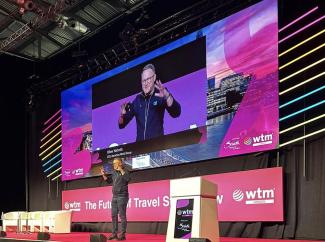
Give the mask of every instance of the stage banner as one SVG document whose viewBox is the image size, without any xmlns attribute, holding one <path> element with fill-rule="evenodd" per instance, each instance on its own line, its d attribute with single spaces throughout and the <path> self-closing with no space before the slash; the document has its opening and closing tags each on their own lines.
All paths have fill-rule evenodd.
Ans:
<svg viewBox="0 0 325 242">
<path fill-rule="evenodd" d="M 283 221 L 283 169 L 281 167 L 234 172 L 202 176 L 206 179 L 218 185 L 218 195 L 216 199 L 216 205 L 218 209 L 218 217 L 219 221 Z M 127 212 L 128 221 L 168 221 L 169 213 L 169 180 L 155 181 L 129 184 L 129 191 L 130 197 Z M 111 221 L 111 205 L 112 193 L 111 186 L 93 188 L 72 190 L 66 190 L 62 192 L 62 210 L 73 210 L 72 222 L 98 222 Z"/>
</svg>

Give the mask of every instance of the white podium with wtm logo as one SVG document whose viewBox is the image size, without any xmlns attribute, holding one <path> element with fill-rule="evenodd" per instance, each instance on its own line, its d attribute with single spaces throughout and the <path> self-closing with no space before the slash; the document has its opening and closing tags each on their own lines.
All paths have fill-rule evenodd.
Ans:
<svg viewBox="0 0 325 242">
<path fill-rule="evenodd" d="M 188 242 L 190 238 L 204 238 L 208 239 L 212 242 L 219 242 L 219 227 L 217 217 L 217 205 L 216 200 L 217 192 L 217 188 L 216 184 L 210 182 L 200 177 L 193 177 L 189 178 L 175 179 L 170 181 L 170 210 L 166 242 Z"/>
</svg>

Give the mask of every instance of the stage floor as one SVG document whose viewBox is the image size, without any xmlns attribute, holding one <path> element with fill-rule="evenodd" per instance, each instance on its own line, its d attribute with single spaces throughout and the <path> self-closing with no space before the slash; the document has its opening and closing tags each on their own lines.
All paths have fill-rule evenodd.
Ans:
<svg viewBox="0 0 325 242">
<path fill-rule="evenodd" d="M 51 234 L 50 241 L 71 242 L 90 242 L 90 234 L 95 234 L 97 233 L 77 232 L 66 234 Z M 126 242 L 165 242 L 166 235 L 137 234 L 127 234 L 127 238 Z M 282 240 L 264 239 L 242 238 L 236 238 L 222 237 L 219 242 L 277 242 L 290 242 L 294 241 L 298 242 L 313 242 L 310 240 Z M 37 233 L 25 234 L 17 234 L 13 232 L 8 232 L 6 238 L 18 239 L 33 240 L 37 240 Z M 102 233 L 106 236 L 108 236 L 111 234 L 106 233 Z M 312 241 L 315 242 L 317 241 Z"/>
</svg>

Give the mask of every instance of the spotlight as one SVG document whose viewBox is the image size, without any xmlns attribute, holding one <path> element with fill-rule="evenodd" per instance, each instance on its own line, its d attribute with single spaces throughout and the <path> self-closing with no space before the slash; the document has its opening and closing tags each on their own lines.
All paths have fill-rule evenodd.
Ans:
<svg viewBox="0 0 325 242">
<path fill-rule="evenodd" d="M 24 6 L 25 10 L 30 11 L 34 10 L 35 9 L 35 5 L 34 2 L 30 1 L 26 1 L 25 3 L 24 1 Z"/>
<path fill-rule="evenodd" d="M 83 34 L 87 32 L 88 32 L 88 27 L 83 24 L 75 19 L 74 18 L 70 18 L 66 16 L 62 15 L 58 15 L 56 19 L 56 22 L 60 28 L 64 29 L 67 27 L 68 27 L 78 32 Z"/>
<path fill-rule="evenodd" d="M 31 0 L 17 0 L 15 1 L 19 8 L 19 13 L 21 14 L 23 14 L 27 11 L 33 11 L 35 8 L 36 7 L 33 1 Z"/>
<path fill-rule="evenodd" d="M 141 12 L 139 17 L 135 20 L 135 24 L 138 24 L 144 21 L 144 20 L 148 20 L 149 19 L 149 15 L 147 14 L 146 10 L 142 8 L 142 12 Z"/>
<path fill-rule="evenodd" d="M 135 32 L 135 28 L 129 23 L 127 23 L 123 30 L 119 33 L 119 36 L 121 40 L 125 41 L 129 41 L 134 34 Z"/>
<path fill-rule="evenodd" d="M 86 33 L 88 30 L 87 26 L 86 26 L 73 18 L 71 18 L 67 20 L 67 23 L 69 27 L 81 33 Z"/>
<path fill-rule="evenodd" d="M 76 50 L 78 51 L 73 51 L 72 53 L 72 57 L 75 58 L 86 57 L 88 56 L 88 52 L 85 50 Z"/>
<path fill-rule="evenodd" d="M 30 107 L 34 105 L 34 95 L 32 94 L 30 94 L 28 102 L 28 104 Z"/>
<path fill-rule="evenodd" d="M 75 2 L 75 0 L 65 0 L 65 4 L 70 6 L 74 4 Z"/>
<path fill-rule="evenodd" d="M 112 52 L 115 56 L 118 61 L 120 61 L 120 59 L 115 50 L 113 49 L 111 50 Z"/>
</svg>

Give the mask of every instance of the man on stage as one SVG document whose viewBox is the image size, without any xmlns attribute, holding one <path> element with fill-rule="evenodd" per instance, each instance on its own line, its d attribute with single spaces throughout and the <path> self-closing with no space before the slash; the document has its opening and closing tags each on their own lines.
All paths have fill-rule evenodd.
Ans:
<svg viewBox="0 0 325 242">
<path fill-rule="evenodd" d="M 115 158 L 113 161 L 113 166 L 114 170 L 111 176 L 104 173 L 104 168 L 101 169 L 101 174 L 103 178 L 107 183 L 112 184 L 112 191 L 113 195 L 112 200 L 112 210 L 111 212 L 113 229 L 112 234 L 107 240 L 126 240 L 125 233 L 126 233 L 127 223 L 126 210 L 129 198 L 128 188 L 128 184 L 130 180 L 130 175 L 128 171 L 124 168 L 122 160 L 119 158 Z M 121 222 L 121 233 L 118 237 L 118 215 L 120 216 Z"/>
</svg>

